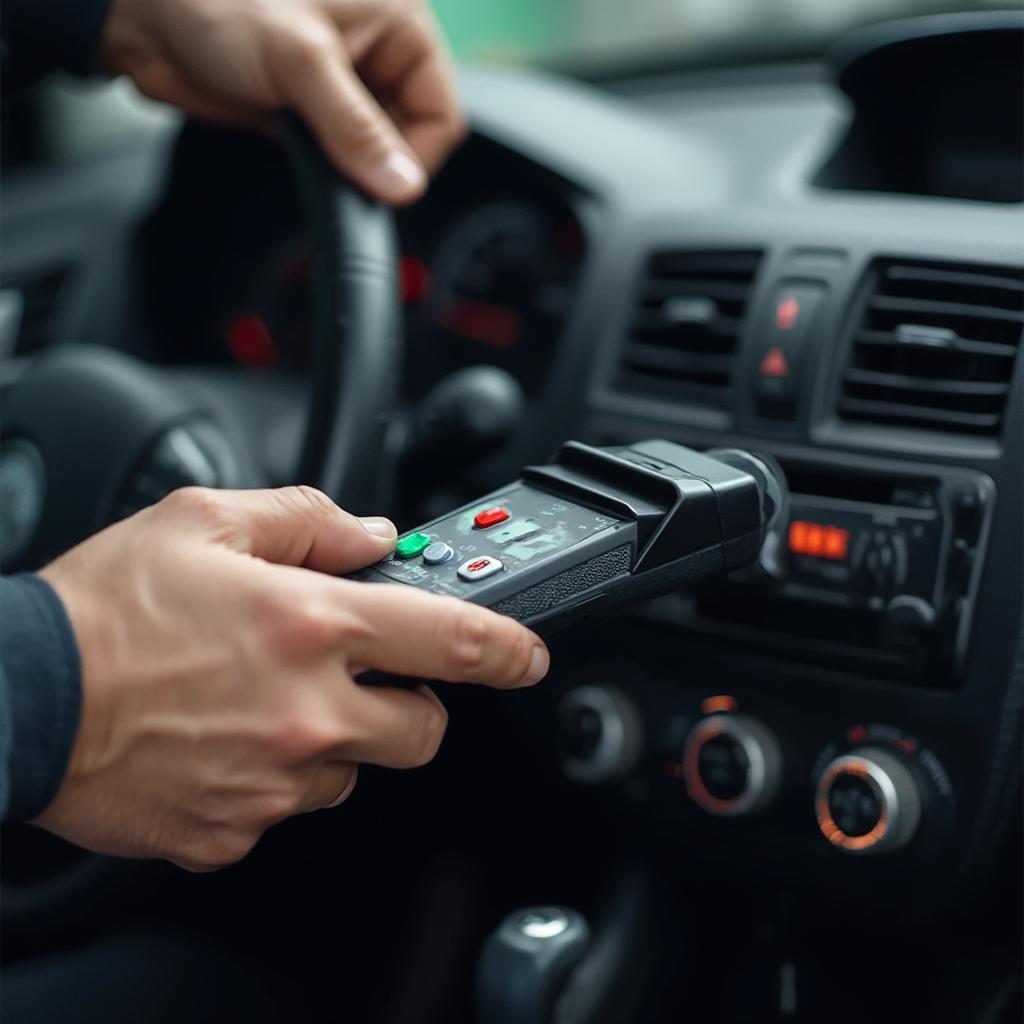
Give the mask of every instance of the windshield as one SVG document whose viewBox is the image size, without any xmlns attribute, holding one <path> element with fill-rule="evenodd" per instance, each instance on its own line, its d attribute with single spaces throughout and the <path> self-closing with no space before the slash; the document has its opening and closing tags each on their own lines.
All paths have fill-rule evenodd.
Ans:
<svg viewBox="0 0 1024 1024">
<path fill-rule="evenodd" d="M 545 64 L 585 75 L 650 66 L 681 66 L 763 58 L 813 57 L 846 30 L 869 23 L 917 15 L 959 11 L 1020 9 L 1018 0 L 770 0 L 499 0 L 433 0 L 454 52 L 462 58 Z"/>
</svg>

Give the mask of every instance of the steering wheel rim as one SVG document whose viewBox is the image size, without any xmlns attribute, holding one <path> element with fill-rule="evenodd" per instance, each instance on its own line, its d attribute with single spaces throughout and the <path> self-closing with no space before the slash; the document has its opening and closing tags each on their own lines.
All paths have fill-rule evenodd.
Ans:
<svg viewBox="0 0 1024 1024">
<path fill-rule="evenodd" d="M 371 512 L 383 486 L 379 477 L 389 420 L 397 404 L 401 340 L 398 275 L 398 243 L 392 211 L 339 177 L 304 124 L 291 114 L 283 118 L 283 140 L 297 181 L 305 218 L 313 240 L 312 273 L 314 302 L 313 372 L 305 427 L 296 479 L 316 485 L 342 506 L 354 512 Z"/>
<path fill-rule="evenodd" d="M 314 484 L 351 512 L 373 512 L 386 484 L 381 475 L 388 423 L 397 405 L 401 342 L 397 236 L 392 211 L 345 181 L 327 160 L 304 124 L 291 114 L 283 118 L 283 140 L 312 240 L 313 362 L 300 454 L 293 475 L 294 482 Z M 60 922 L 67 908 L 79 906 L 85 897 L 95 902 L 104 889 L 139 864 L 86 854 L 40 881 L 6 882 L 3 922 L 8 929 L 41 917 Z M 140 409 L 166 411 L 148 390 L 158 384 L 141 363 L 122 367 L 117 353 L 98 349 L 98 358 L 83 369 L 119 381 L 127 399 Z M 88 354 L 76 348 L 68 365 L 54 376 L 65 386 L 78 378 L 73 363 Z M 170 402 L 167 423 L 178 423 L 189 403 Z M 144 444 L 153 440 L 149 430 Z"/>
</svg>

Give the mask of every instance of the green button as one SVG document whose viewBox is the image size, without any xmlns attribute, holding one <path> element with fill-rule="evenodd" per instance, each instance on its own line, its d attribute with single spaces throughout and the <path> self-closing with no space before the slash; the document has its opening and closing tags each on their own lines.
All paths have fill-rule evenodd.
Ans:
<svg viewBox="0 0 1024 1024">
<path fill-rule="evenodd" d="M 422 532 L 416 532 L 405 537 L 397 542 L 395 550 L 396 556 L 401 559 L 408 559 L 420 555 L 431 543 L 431 536 Z"/>
</svg>

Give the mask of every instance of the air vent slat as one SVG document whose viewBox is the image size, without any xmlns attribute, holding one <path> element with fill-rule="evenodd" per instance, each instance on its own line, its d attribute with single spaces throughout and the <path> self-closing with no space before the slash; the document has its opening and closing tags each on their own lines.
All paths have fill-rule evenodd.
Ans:
<svg viewBox="0 0 1024 1024">
<path fill-rule="evenodd" d="M 925 392 L 933 394 L 949 394 L 982 397 L 1003 397 L 1009 392 L 1009 385 L 990 382 L 973 382 L 942 380 L 857 369 L 850 369 L 846 371 L 844 379 L 854 384 L 872 386 L 882 389 Z"/>
<path fill-rule="evenodd" d="M 634 313 L 621 358 L 617 386 L 626 392 L 684 398 L 689 402 L 722 406 L 728 399 L 735 353 L 761 253 L 745 251 L 677 251 L 652 253 L 636 290 Z"/>
<path fill-rule="evenodd" d="M 883 272 L 886 279 L 893 282 L 908 282 L 944 285 L 974 289 L 995 289 L 1006 292 L 1010 298 L 1024 294 L 1024 283 L 1011 277 L 988 273 L 969 272 L 930 267 L 908 266 L 889 266 Z"/>
<path fill-rule="evenodd" d="M 942 430 L 949 430 L 951 424 L 969 431 L 992 432 L 999 426 L 1000 414 L 969 413 L 924 407 L 913 404 L 860 399 L 845 397 L 841 403 L 841 412 L 858 417 L 894 423 L 904 423 L 919 424 Z"/>
<path fill-rule="evenodd" d="M 902 313 L 921 314 L 942 317 L 969 317 L 973 319 L 1004 321 L 1017 324 L 1024 324 L 1024 314 L 1008 310 L 982 306 L 974 306 L 957 303 L 875 295 L 869 300 L 870 308 Z"/>
<path fill-rule="evenodd" d="M 747 290 L 745 284 L 732 284 L 726 281 L 688 277 L 675 280 L 653 280 L 644 285 L 641 290 L 641 300 L 655 301 L 677 297 L 688 298 L 695 297 L 729 301 L 742 303 L 746 300 Z"/>
<path fill-rule="evenodd" d="M 703 377 L 707 375 L 728 378 L 732 362 L 731 354 L 721 355 L 677 351 L 656 346 L 633 344 L 623 363 L 628 369 L 663 371 L 684 376 Z"/>
<path fill-rule="evenodd" d="M 1018 348 L 1013 345 L 979 341 L 957 337 L 951 341 L 948 349 L 966 354 L 983 355 L 1003 358 L 1014 359 Z M 891 347 L 894 340 L 891 332 L 863 330 L 856 335 L 856 342 L 861 345 Z"/>
<path fill-rule="evenodd" d="M 636 315 L 633 322 L 633 328 L 638 340 L 675 344 L 680 336 L 692 331 L 692 325 L 670 321 L 661 312 L 640 311 Z M 707 335 L 713 335 L 730 342 L 730 349 L 740 329 L 741 321 L 737 318 L 718 315 L 705 323 L 699 325 L 700 331 Z"/>
<path fill-rule="evenodd" d="M 882 261 L 873 268 L 870 290 L 862 305 L 847 367 L 843 374 L 838 414 L 847 419 L 965 434 L 998 434 L 1024 329 L 1024 271 L 1016 268 Z"/>
</svg>

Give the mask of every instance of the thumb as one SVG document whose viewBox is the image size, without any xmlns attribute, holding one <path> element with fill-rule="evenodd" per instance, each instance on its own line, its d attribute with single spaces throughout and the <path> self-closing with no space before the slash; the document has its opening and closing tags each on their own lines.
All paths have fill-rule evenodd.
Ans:
<svg viewBox="0 0 1024 1024">
<path fill-rule="evenodd" d="M 393 204 L 404 204 L 419 197 L 428 184 L 425 170 L 396 127 L 359 78 L 342 47 L 338 45 L 296 51 L 303 66 L 281 80 L 289 100 L 308 123 L 326 154 L 340 171 L 380 200 Z"/>
<path fill-rule="evenodd" d="M 361 568 L 383 558 L 394 548 L 397 532 L 393 523 L 382 517 L 358 518 L 341 509 L 324 493 L 309 486 L 291 486 L 275 489 L 229 491 L 188 488 L 171 495 L 172 509 L 181 509 L 194 524 L 197 520 L 211 541 L 274 563 L 304 567 L 327 573 L 338 574 Z"/>
</svg>

